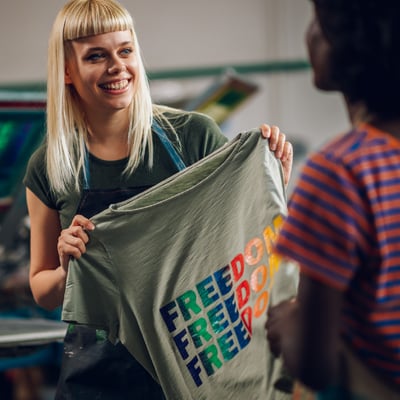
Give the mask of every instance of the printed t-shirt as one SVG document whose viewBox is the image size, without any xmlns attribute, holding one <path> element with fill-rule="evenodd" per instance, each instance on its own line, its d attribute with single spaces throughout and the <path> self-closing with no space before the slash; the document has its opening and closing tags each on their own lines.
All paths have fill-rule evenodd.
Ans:
<svg viewBox="0 0 400 400">
<path fill-rule="evenodd" d="M 265 318 L 275 274 L 279 267 L 279 259 L 271 254 L 272 245 L 286 210 L 286 199 L 281 165 L 258 130 L 241 134 L 231 142 L 199 162 L 128 201 L 113 205 L 91 219 L 97 228 L 90 235 L 87 251 L 81 258 L 70 262 L 62 315 L 63 319 L 106 329 L 112 342 L 119 339 L 161 385 L 167 399 L 226 399 L 231 398 L 274 399 L 273 382 L 280 369 L 280 362 L 270 354 L 264 331 Z"/>
<path fill-rule="evenodd" d="M 289 214 L 283 226 L 276 245 L 278 252 L 300 263 L 302 272 L 321 282 L 344 292 L 344 303 L 342 315 L 342 332 L 345 340 L 367 366 L 400 387 L 400 233 L 400 142 L 392 136 L 367 124 L 363 125 L 335 139 L 308 159 L 289 204 Z"/>
</svg>

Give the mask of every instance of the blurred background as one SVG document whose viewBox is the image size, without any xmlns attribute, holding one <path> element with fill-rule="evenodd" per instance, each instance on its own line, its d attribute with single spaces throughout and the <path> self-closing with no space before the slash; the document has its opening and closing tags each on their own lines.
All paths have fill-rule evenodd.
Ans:
<svg viewBox="0 0 400 400">
<path fill-rule="evenodd" d="M 304 40 L 305 32 L 311 13 L 311 3 L 307 0 L 181 0 L 121 0 L 133 15 L 149 80 L 154 102 L 205 112 L 214 117 L 228 137 L 232 138 L 242 131 L 257 127 L 264 122 L 278 125 L 294 145 L 295 159 L 293 178 L 288 190 L 289 194 L 306 155 L 333 135 L 347 128 L 347 117 L 339 94 L 318 92 L 313 86 Z M 1 56 L 0 77 L 0 400 L 41 400 L 53 398 L 62 347 L 61 339 L 65 328 L 59 320 L 59 312 L 49 313 L 35 306 L 29 291 L 27 276 L 29 264 L 29 222 L 27 218 L 22 180 L 28 159 L 43 137 L 47 41 L 52 22 L 65 0 L 2 0 L 0 6 L 0 52 Z"/>
</svg>

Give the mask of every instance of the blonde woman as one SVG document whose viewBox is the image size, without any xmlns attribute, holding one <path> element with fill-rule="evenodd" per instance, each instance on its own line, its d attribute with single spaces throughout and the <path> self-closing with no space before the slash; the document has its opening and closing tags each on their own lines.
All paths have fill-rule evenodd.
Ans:
<svg viewBox="0 0 400 400">
<path fill-rule="evenodd" d="M 69 258 L 79 258 L 85 251 L 89 238 L 87 232 L 95 228 L 89 218 L 113 202 L 121 201 L 143 191 L 209 154 L 228 141 L 215 122 L 205 115 L 153 105 L 131 14 L 114 0 L 71 0 L 61 9 L 55 20 L 49 41 L 48 60 L 47 139 L 31 158 L 24 181 L 31 226 L 31 250 L 30 283 L 33 295 L 38 304 L 47 309 L 53 309 L 62 305 Z M 120 344 L 114 346 L 106 338 L 105 332 L 86 327 L 70 325 L 65 340 L 65 351 L 57 395 L 59 399 L 89 399 L 164 398 L 160 387 Z M 278 128 L 263 125 L 261 130 L 264 137 L 269 138 L 271 148 L 282 162 L 287 180 L 292 166 L 292 148 Z"/>
</svg>

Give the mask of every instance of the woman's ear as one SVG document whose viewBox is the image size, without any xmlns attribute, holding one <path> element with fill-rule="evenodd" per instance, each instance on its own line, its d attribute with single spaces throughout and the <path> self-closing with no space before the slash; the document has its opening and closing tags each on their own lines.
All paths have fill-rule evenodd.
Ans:
<svg viewBox="0 0 400 400">
<path fill-rule="evenodd" d="M 72 84 L 72 80 L 70 75 L 70 71 L 68 66 L 65 66 L 64 80 L 65 84 Z"/>
</svg>

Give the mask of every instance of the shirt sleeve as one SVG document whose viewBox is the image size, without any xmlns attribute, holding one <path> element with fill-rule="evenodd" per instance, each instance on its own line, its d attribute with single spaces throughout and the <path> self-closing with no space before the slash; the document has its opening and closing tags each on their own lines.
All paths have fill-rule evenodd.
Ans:
<svg viewBox="0 0 400 400">
<path fill-rule="evenodd" d="M 26 188 L 30 189 L 44 204 L 50 208 L 55 209 L 57 208 L 55 200 L 51 193 L 50 189 L 50 185 L 47 177 L 45 160 L 46 158 L 46 149 L 45 145 L 42 145 L 33 153 L 28 163 L 23 182 Z"/>
<path fill-rule="evenodd" d="M 349 169 L 339 160 L 331 159 L 320 152 L 309 158 L 301 173 L 299 181 L 289 202 L 288 216 L 283 225 L 276 244 L 276 250 L 281 254 L 298 262 L 301 266 L 301 272 L 339 290 L 345 290 L 361 263 L 359 258 L 361 253 L 360 246 L 368 235 L 366 231 L 366 210 L 362 195 Z"/>
</svg>

